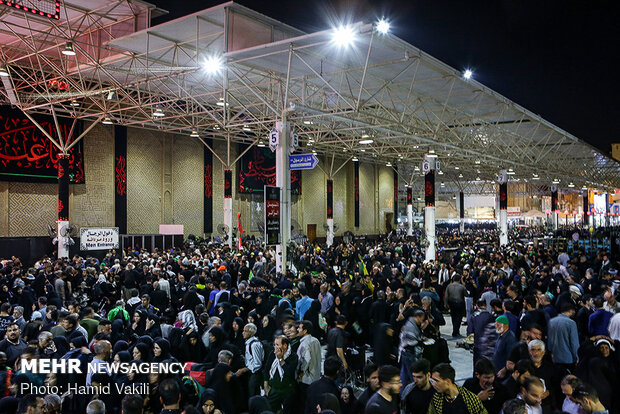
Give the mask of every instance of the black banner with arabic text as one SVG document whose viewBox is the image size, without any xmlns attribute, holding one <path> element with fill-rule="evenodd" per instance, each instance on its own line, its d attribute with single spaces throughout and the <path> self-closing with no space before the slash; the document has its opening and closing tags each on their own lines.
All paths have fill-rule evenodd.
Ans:
<svg viewBox="0 0 620 414">
<path fill-rule="evenodd" d="M 119 228 L 119 234 L 127 234 L 127 127 L 120 125 L 114 125 L 115 154 L 115 226 Z"/>
<path fill-rule="evenodd" d="M 213 233 L 213 155 L 210 149 L 203 145 L 203 171 L 204 177 L 203 200 L 203 214 L 204 218 L 203 233 Z M 209 147 L 213 148 L 212 140 L 208 138 L 205 138 Z"/>
</svg>

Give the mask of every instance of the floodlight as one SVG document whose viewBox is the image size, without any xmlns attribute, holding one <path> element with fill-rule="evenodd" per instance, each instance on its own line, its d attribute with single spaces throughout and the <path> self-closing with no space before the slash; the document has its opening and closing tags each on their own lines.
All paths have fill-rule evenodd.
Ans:
<svg viewBox="0 0 620 414">
<path fill-rule="evenodd" d="M 73 99 L 70 104 L 72 106 L 76 107 L 80 106 L 80 104 L 77 100 Z"/>
<path fill-rule="evenodd" d="M 386 165 L 386 167 L 391 167 L 392 166 L 391 162 L 387 162 Z"/>
<path fill-rule="evenodd" d="M 539 180 L 539 175 L 537 174 L 533 174 L 532 180 Z"/>
<path fill-rule="evenodd" d="M 355 38 L 355 34 L 353 30 L 350 26 L 346 26 L 340 25 L 338 28 L 334 29 L 333 36 L 333 41 L 340 47 L 348 47 L 354 42 Z"/>
<path fill-rule="evenodd" d="M 247 132 L 251 132 L 251 129 L 249 125 L 244 125 L 242 129 L 243 131 Z"/>
<path fill-rule="evenodd" d="M 223 66 L 223 62 L 220 56 L 208 56 L 203 62 L 203 68 L 206 73 L 211 75 L 216 74 L 221 70 Z"/>
<path fill-rule="evenodd" d="M 67 56 L 75 56 L 76 54 L 72 42 L 67 42 L 65 47 L 61 54 L 63 54 Z"/>
<path fill-rule="evenodd" d="M 371 139 L 364 139 L 359 141 L 359 144 L 364 145 L 372 144 L 374 141 Z"/>
<path fill-rule="evenodd" d="M 506 174 L 509 175 L 515 175 L 515 173 L 513 169 L 511 168 L 509 168 Z"/>
<path fill-rule="evenodd" d="M 570 182 L 568 185 L 568 187 L 572 188 L 575 187 L 574 183 Z"/>
<path fill-rule="evenodd" d="M 263 141 L 259 141 L 257 145 L 259 147 L 265 147 L 265 143 Z"/>
<path fill-rule="evenodd" d="M 105 116 L 102 122 L 102 124 L 106 125 L 110 125 L 114 123 L 113 122 L 112 120 L 109 116 Z"/>
<path fill-rule="evenodd" d="M 3 77 L 8 77 L 9 75 L 8 68 L 7 68 L 4 66 L 0 66 L 0 76 Z"/>
<path fill-rule="evenodd" d="M 193 128 L 191 133 L 190 136 L 190 137 L 197 138 L 199 137 L 199 135 L 196 129 L 197 128 Z"/>
<path fill-rule="evenodd" d="M 164 117 L 165 115 L 162 109 L 161 109 L 158 105 L 152 115 L 153 117 L 158 118 Z"/>
<path fill-rule="evenodd" d="M 470 79 L 472 77 L 473 73 L 471 70 L 468 69 L 464 71 L 463 76 L 466 79 Z"/>
<path fill-rule="evenodd" d="M 357 157 L 353 157 L 352 160 L 354 162 L 358 162 L 359 161 Z"/>
<path fill-rule="evenodd" d="M 556 184 L 556 185 L 560 183 L 560 180 L 556 178 L 556 180 L 555 178 L 552 182 L 552 184 Z"/>
<path fill-rule="evenodd" d="M 379 20 L 376 26 L 377 31 L 382 34 L 386 34 L 389 32 L 390 26 L 389 22 L 384 19 L 380 19 L 382 20 Z"/>
</svg>

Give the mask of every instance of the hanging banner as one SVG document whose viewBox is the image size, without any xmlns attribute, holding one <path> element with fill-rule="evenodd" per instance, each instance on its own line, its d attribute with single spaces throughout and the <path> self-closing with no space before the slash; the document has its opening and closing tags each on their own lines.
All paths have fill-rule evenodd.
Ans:
<svg viewBox="0 0 620 414">
<path fill-rule="evenodd" d="M 268 185 L 274 186 L 276 183 L 276 165 L 275 154 L 271 152 L 268 148 L 254 146 L 243 155 L 237 164 L 238 170 L 238 191 L 241 193 L 252 193 L 265 191 L 263 186 Z M 301 183 L 302 175 L 300 170 L 291 171 L 291 194 L 296 195 L 301 195 Z M 239 153 L 243 152 L 247 147 L 239 144 Z"/>
<path fill-rule="evenodd" d="M 204 176 L 203 201 L 203 229 L 204 233 L 213 233 L 213 155 L 210 149 L 203 145 L 203 172 Z M 207 138 L 206 139 L 206 143 L 212 148 L 213 148 L 212 140 Z"/>
<path fill-rule="evenodd" d="M 394 212 L 393 216 L 394 224 L 398 224 L 398 173 L 396 167 L 394 167 L 394 174 L 393 172 L 394 182 Z"/>
<path fill-rule="evenodd" d="M 58 161 L 58 221 L 69 221 L 69 156 L 60 155 Z"/>
<path fill-rule="evenodd" d="M 265 242 L 267 246 L 272 246 L 280 244 L 281 225 L 280 222 L 280 187 L 270 186 L 264 186 L 264 200 L 265 222 Z"/>
<path fill-rule="evenodd" d="M 588 215 L 590 214 L 589 209 L 589 204 L 588 193 L 586 190 L 583 195 L 583 207 L 582 205 L 583 211 L 583 215 Z"/>
<path fill-rule="evenodd" d="M 232 171 L 233 170 L 228 169 L 224 170 L 224 198 L 232 198 Z"/>
<path fill-rule="evenodd" d="M 407 190 L 406 188 L 407 194 L 407 205 L 412 205 L 413 203 L 412 191 L 412 187 L 411 186 L 407 186 Z"/>
<path fill-rule="evenodd" d="M 328 179 L 327 182 L 327 219 L 333 219 L 333 180 Z"/>
<path fill-rule="evenodd" d="M 434 170 L 429 170 L 425 175 L 425 207 L 435 207 L 435 177 Z"/>
<path fill-rule="evenodd" d="M 459 192 L 459 216 L 462 220 L 465 216 L 465 211 L 464 196 L 464 192 L 460 191 L 462 192 Z"/>
<path fill-rule="evenodd" d="M 114 160 L 115 164 L 115 224 L 121 234 L 127 234 L 127 127 L 119 125 L 114 125 L 115 156 Z"/>
<path fill-rule="evenodd" d="M 505 182 L 500 184 L 499 185 L 499 206 L 500 210 L 507 210 L 507 183 Z"/>
<path fill-rule="evenodd" d="M 5 106 L 0 106 L 0 179 L 6 181 L 19 181 L 56 183 L 58 179 L 58 162 L 60 151 L 20 110 Z M 69 157 L 67 175 L 70 182 L 80 184 L 85 182 L 82 142 L 80 141 L 68 151 Z M 58 132 L 52 117 L 32 114 L 33 118 L 40 124 L 53 139 L 59 142 Z M 72 119 L 58 118 L 58 124 L 64 139 L 68 136 L 72 125 Z M 77 121 L 73 133 L 73 137 L 77 137 L 81 132 L 81 122 Z"/>
<path fill-rule="evenodd" d="M 557 189 L 552 189 L 551 198 L 551 211 L 553 212 L 557 212 L 558 210 L 558 193 Z"/>
<path fill-rule="evenodd" d="M 359 162 L 354 162 L 354 226 L 359 228 L 360 224 L 360 210 L 359 189 L 359 177 L 360 173 L 359 168 Z"/>
</svg>

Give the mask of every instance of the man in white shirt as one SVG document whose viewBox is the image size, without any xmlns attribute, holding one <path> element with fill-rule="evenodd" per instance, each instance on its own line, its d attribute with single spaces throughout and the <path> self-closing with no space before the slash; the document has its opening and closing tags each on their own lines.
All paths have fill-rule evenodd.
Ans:
<svg viewBox="0 0 620 414">
<path fill-rule="evenodd" d="M 112 347 L 111 343 L 107 340 L 103 340 L 96 342 L 93 348 L 96 355 L 89 364 L 89 368 L 87 373 L 86 382 L 86 386 L 91 386 L 93 374 L 98 373 L 106 373 L 109 377 L 110 373 L 108 367 L 108 362 L 110 358 Z"/>
<path fill-rule="evenodd" d="M 517 398 L 524 400 L 526 404 L 527 414 L 542 414 L 542 409 L 541 404 L 543 395 L 545 391 L 545 387 L 541 380 L 533 375 L 524 380 L 523 384 L 521 387 L 521 392 Z"/>
</svg>

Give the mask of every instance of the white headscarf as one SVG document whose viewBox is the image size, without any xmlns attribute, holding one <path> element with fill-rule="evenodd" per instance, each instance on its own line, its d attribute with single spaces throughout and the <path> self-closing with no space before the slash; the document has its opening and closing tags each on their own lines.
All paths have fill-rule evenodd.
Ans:
<svg viewBox="0 0 620 414">
<path fill-rule="evenodd" d="M 281 379 L 283 379 L 284 373 L 283 367 L 280 363 L 279 358 L 275 357 L 271 367 L 270 368 L 270 379 L 272 379 L 277 371 L 279 374 Z M 285 353 L 284 352 L 283 359 L 285 360 L 289 357 L 291 353 L 291 350 L 290 345 Z"/>
</svg>

